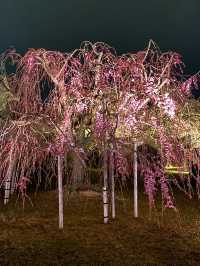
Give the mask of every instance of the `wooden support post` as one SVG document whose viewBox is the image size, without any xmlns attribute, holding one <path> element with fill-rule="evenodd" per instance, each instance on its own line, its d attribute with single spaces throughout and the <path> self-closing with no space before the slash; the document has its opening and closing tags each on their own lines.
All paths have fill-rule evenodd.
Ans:
<svg viewBox="0 0 200 266">
<path fill-rule="evenodd" d="M 15 162 L 13 156 L 13 148 L 11 147 L 9 158 L 9 163 L 6 175 L 5 185 L 4 190 L 5 190 L 4 193 L 4 204 L 7 204 L 9 200 L 10 196 L 11 185 L 13 172 L 14 162 Z"/>
<path fill-rule="evenodd" d="M 138 218 L 138 183 L 137 168 L 137 144 L 135 141 L 134 145 L 133 160 L 134 177 L 134 217 Z"/>
<path fill-rule="evenodd" d="M 112 218 L 115 219 L 116 215 L 115 200 L 115 184 L 114 169 L 114 160 L 113 145 L 111 145 L 110 156 L 110 168 L 111 190 L 111 195 L 112 199 L 111 197 L 112 209 Z"/>
<path fill-rule="evenodd" d="M 104 177 L 103 182 L 104 180 L 103 189 L 103 201 L 104 217 L 104 224 L 107 224 L 109 219 L 108 212 L 108 168 L 107 170 L 108 164 L 107 150 L 106 148 L 104 152 L 103 165 L 103 169 Z"/>
<path fill-rule="evenodd" d="M 62 155 L 58 155 L 58 190 L 59 206 L 59 229 L 63 229 L 63 160 Z"/>
</svg>

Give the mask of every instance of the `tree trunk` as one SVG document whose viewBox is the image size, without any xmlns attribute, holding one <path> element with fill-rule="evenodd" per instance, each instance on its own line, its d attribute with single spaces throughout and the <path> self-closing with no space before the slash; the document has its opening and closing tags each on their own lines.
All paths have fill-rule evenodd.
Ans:
<svg viewBox="0 0 200 266">
<path fill-rule="evenodd" d="M 71 183 L 74 189 L 76 189 L 80 186 L 83 185 L 84 178 L 85 174 L 85 169 L 81 162 L 80 163 L 80 159 L 75 155 L 73 155 L 72 170 L 71 179 Z"/>
</svg>

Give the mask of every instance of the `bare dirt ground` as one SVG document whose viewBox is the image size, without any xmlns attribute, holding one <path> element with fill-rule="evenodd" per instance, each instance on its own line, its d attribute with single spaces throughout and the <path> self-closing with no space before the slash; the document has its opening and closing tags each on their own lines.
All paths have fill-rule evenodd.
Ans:
<svg viewBox="0 0 200 266">
<path fill-rule="evenodd" d="M 176 195 L 179 212 L 177 213 L 171 210 L 166 210 L 163 215 L 159 202 L 157 211 L 152 212 L 150 220 L 147 198 L 142 192 L 139 195 L 139 219 L 133 218 L 133 207 L 131 197 L 127 196 L 118 195 L 117 206 L 117 218 L 113 221 L 111 218 L 109 224 L 103 225 L 101 196 L 92 192 L 82 193 L 76 193 L 69 197 L 65 195 L 65 210 L 64 231 L 58 231 L 58 224 L 57 193 L 54 191 L 48 192 L 38 193 L 36 197 L 32 194 L 31 196 L 34 206 L 33 208 L 27 199 L 24 212 L 21 202 L 14 199 L 5 207 L 1 204 L 0 221 L 0 265 L 72 265 L 185 265 L 200 265 L 200 202 L 196 200 L 190 200 L 185 198 L 182 194 L 178 193 Z"/>
</svg>

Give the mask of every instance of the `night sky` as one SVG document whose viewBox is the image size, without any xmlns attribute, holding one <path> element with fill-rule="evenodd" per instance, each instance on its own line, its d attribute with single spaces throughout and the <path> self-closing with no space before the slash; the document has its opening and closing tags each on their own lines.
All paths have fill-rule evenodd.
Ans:
<svg viewBox="0 0 200 266">
<path fill-rule="evenodd" d="M 170 50 L 180 52 L 186 65 L 186 74 L 196 73 L 200 68 L 200 0 L 141 0 L 137 1 L 131 0 L 69 0 L 6 0 L 1 2 L 0 9 L 0 53 L 10 46 L 14 46 L 18 52 L 23 53 L 29 48 L 37 48 L 41 47 L 49 49 L 65 51 L 70 51 L 79 47 L 81 42 L 87 40 L 94 42 L 97 41 L 103 41 L 116 48 L 118 54 L 129 52 L 135 52 L 143 49 L 147 46 L 149 39 L 153 39 L 158 45 L 162 51 Z"/>
</svg>

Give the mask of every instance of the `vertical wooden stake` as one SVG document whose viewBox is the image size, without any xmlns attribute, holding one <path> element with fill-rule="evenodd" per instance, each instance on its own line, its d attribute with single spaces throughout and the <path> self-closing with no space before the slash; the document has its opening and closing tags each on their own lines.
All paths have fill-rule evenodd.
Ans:
<svg viewBox="0 0 200 266">
<path fill-rule="evenodd" d="M 115 184 L 114 169 L 114 160 L 113 145 L 111 145 L 110 158 L 110 167 L 111 183 L 111 192 L 112 200 L 111 198 L 112 206 L 112 217 L 114 220 L 116 216 L 115 201 Z"/>
<path fill-rule="evenodd" d="M 103 200 L 104 216 L 104 223 L 107 224 L 109 219 L 108 214 L 108 172 L 107 165 L 108 161 L 107 161 L 108 159 L 107 154 L 107 150 L 106 148 L 104 152 L 103 165 L 104 180 L 103 191 Z"/>
<path fill-rule="evenodd" d="M 134 146 L 133 162 L 134 174 L 134 217 L 138 218 L 138 183 L 137 168 L 137 144 L 135 141 Z"/>
<path fill-rule="evenodd" d="M 63 229 L 63 159 L 61 155 L 58 155 L 58 189 L 59 205 L 59 229 Z"/>
<path fill-rule="evenodd" d="M 8 169 L 6 175 L 5 186 L 4 191 L 5 189 L 4 198 L 4 204 L 7 204 L 9 200 L 10 196 L 11 185 L 13 172 L 14 162 L 15 162 L 13 156 L 13 147 L 11 147 L 9 158 L 9 164 Z"/>
</svg>

